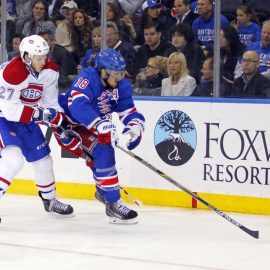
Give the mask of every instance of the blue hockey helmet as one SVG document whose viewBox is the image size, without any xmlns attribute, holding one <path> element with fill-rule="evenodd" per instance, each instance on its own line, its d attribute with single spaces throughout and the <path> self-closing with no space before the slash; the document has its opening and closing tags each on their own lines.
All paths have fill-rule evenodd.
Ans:
<svg viewBox="0 0 270 270">
<path fill-rule="evenodd" d="M 110 49 L 105 49 L 99 52 L 99 53 L 96 58 L 96 63 L 95 67 L 99 70 L 104 69 L 114 71 L 122 71 L 126 69 L 126 62 L 120 53 L 116 50 L 109 48 Z"/>
</svg>

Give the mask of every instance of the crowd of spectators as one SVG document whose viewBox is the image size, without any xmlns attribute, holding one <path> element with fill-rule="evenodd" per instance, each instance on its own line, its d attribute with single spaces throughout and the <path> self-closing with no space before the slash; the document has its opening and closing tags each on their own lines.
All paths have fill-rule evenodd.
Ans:
<svg viewBox="0 0 270 270">
<path fill-rule="evenodd" d="M 214 63 L 213 59 L 214 29 L 214 0 L 107 0 L 107 27 L 106 46 L 120 51 L 127 63 L 126 77 L 134 84 L 134 95 L 167 96 L 213 96 L 213 79 Z M 23 37 L 35 34 L 42 36 L 48 43 L 50 48 L 49 56 L 59 67 L 60 72 L 59 85 L 62 90 L 66 89 L 77 74 L 83 69 L 95 65 L 95 58 L 101 47 L 101 36 L 100 21 L 101 9 L 99 0 L 6 0 L 7 9 L 6 36 L 8 61 L 19 55 L 18 48 Z M 226 97 L 268 98 L 270 94 L 270 0 L 221 0 L 221 19 L 220 45 L 221 51 L 219 96 Z"/>
</svg>

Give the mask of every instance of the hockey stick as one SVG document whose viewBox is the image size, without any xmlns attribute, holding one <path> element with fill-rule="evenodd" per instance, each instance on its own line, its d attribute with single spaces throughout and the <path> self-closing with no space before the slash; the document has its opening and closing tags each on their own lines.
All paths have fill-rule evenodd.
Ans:
<svg viewBox="0 0 270 270">
<path fill-rule="evenodd" d="M 225 213 L 220 210 L 203 199 L 179 183 L 177 182 L 169 176 L 158 169 L 143 159 L 132 152 L 127 150 L 123 147 L 117 143 L 116 147 L 135 159 L 144 165 L 151 170 L 155 172 L 169 182 L 182 190 L 187 193 L 195 199 L 200 202 L 206 206 L 210 209 L 214 211 L 219 215 L 237 227 L 251 236 L 257 239 L 259 238 L 259 231 L 255 231 L 248 228 L 238 222 Z"/>
<path fill-rule="evenodd" d="M 120 189 L 126 194 L 129 199 L 137 205 L 140 206 L 142 206 L 142 202 L 136 199 L 131 195 L 121 186 L 120 185 Z"/>
</svg>

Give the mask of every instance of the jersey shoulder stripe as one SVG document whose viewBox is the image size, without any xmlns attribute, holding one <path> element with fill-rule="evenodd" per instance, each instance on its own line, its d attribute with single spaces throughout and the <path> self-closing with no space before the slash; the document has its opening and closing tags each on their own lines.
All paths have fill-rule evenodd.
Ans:
<svg viewBox="0 0 270 270">
<path fill-rule="evenodd" d="M 45 69 L 50 69 L 57 72 L 59 71 L 59 70 L 57 65 L 54 61 L 50 60 L 48 61 L 47 61 L 43 67 L 43 71 Z"/>
<path fill-rule="evenodd" d="M 9 84 L 14 85 L 18 85 L 27 79 L 29 72 L 25 65 L 21 59 L 20 57 L 17 57 L 10 61 L 4 69 L 3 73 L 3 77 L 5 81 Z"/>
</svg>

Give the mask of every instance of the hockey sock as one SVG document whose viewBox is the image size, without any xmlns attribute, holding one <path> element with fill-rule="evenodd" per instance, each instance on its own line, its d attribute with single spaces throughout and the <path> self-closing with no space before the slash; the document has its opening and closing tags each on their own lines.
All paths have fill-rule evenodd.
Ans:
<svg viewBox="0 0 270 270">
<path fill-rule="evenodd" d="M 99 193 L 103 196 L 105 197 L 105 201 L 111 203 L 118 201 L 120 198 L 120 191 L 117 172 L 114 166 L 110 168 L 100 169 L 92 168 L 94 178 L 96 182 L 96 188 Z"/>
<path fill-rule="evenodd" d="M 53 171 L 53 161 L 50 155 L 47 156 L 39 160 L 32 163 L 34 168 L 35 176 L 35 182 L 37 187 L 41 194 L 42 198 L 50 200 L 54 199 L 56 195 L 55 179 Z"/>
</svg>

